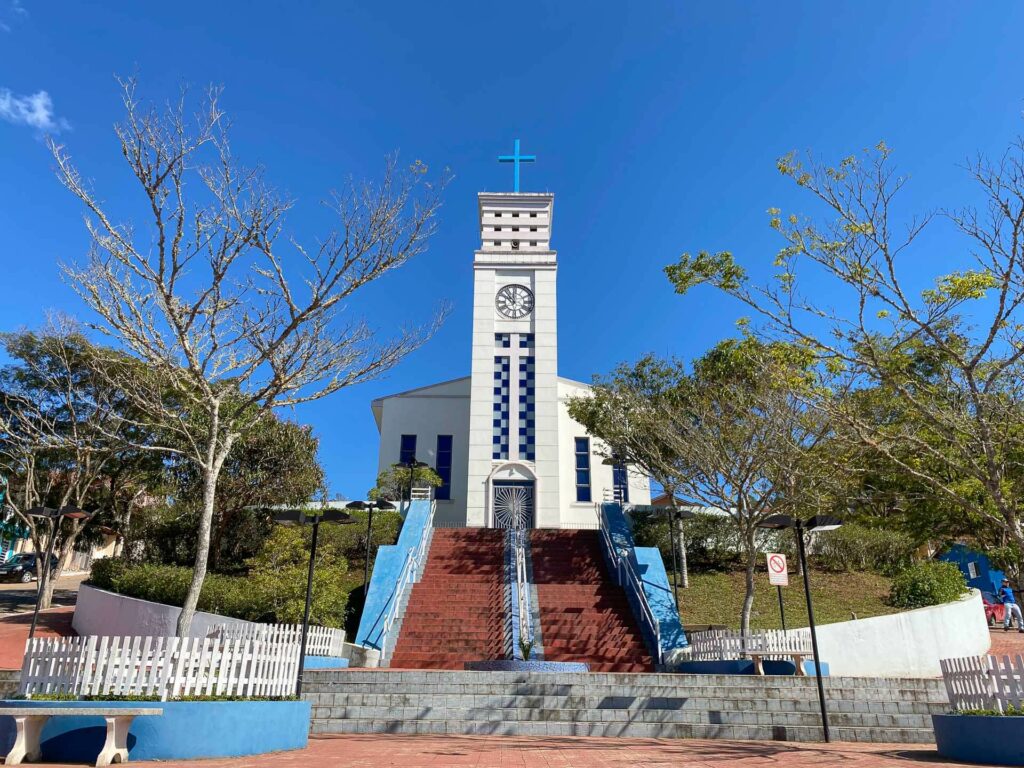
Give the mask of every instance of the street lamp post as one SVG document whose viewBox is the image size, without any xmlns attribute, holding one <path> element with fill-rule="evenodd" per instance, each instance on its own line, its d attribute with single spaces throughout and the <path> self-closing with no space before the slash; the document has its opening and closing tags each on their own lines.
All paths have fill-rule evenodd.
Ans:
<svg viewBox="0 0 1024 768">
<path fill-rule="evenodd" d="M 301 696 L 304 672 L 304 662 L 306 653 L 313 581 L 319 528 L 321 522 L 332 522 L 342 524 L 354 523 L 350 515 L 339 510 L 325 509 L 307 511 L 302 509 L 273 510 L 273 520 L 284 525 L 297 525 L 312 524 L 312 529 L 304 611 L 296 686 L 296 696 Z"/>
<path fill-rule="evenodd" d="M 77 507 L 71 506 L 65 506 L 58 509 L 43 507 L 37 507 L 27 510 L 26 515 L 33 518 L 49 520 L 50 524 L 49 538 L 41 569 L 37 558 L 37 568 L 38 580 L 37 593 L 33 616 L 28 637 L 32 640 L 36 629 L 43 596 L 47 588 L 51 567 L 51 562 L 61 519 L 65 518 L 78 519 L 89 519 L 93 513 L 87 513 Z"/>
<path fill-rule="evenodd" d="M 361 510 L 368 510 L 364 571 L 364 597 L 368 589 L 372 536 L 373 513 L 374 509 L 381 510 L 394 510 L 395 506 L 386 500 L 376 501 L 371 501 L 366 502 L 360 501 L 351 502 L 345 506 L 348 509 Z"/>
<path fill-rule="evenodd" d="M 830 742 L 830 732 L 816 632 L 805 545 L 804 533 L 837 529 L 842 523 L 836 516 L 818 515 L 806 521 L 786 515 L 773 515 L 760 522 L 757 527 L 769 529 L 780 529 L 793 528 L 797 539 L 799 563 L 803 576 L 814 664 L 824 739 L 825 743 Z"/>
</svg>

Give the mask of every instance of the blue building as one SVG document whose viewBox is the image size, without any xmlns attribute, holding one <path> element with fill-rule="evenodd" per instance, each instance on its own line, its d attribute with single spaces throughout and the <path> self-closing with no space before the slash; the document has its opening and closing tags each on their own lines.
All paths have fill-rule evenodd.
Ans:
<svg viewBox="0 0 1024 768">
<path fill-rule="evenodd" d="M 996 592 L 1005 576 L 1003 571 L 993 568 L 989 557 L 963 544 L 955 544 L 949 550 L 938 556 L 939 560 L 956 564 L 962 572 L 969 587 L 985 592 Z"/>
</svg>

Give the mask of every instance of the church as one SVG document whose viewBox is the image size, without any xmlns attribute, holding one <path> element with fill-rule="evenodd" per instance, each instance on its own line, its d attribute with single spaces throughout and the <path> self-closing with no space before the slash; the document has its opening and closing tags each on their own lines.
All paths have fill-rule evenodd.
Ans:
<svg viewBox="0 0 1024 768">
<path fill-rule="evenodd" d="M 479 246 L 473 253 L 474 292 L 470 375 L 374 399 L 371 407 L 380 434 L 379 467 L 382 471 L 396 463 L 423 462 L 435 468 L 445 484 L 434 490 L 436 525 L 501 528 L 597 528 L 597 503 L 608 501 L 637 504 L 650 504 L 649 478 L 609 457 L 609 450 L 568 415 L 567 399 L 588 393 L 588 384 L 558 376 L 557 253 L 552 247 L 554 194 L 519 192 L 520 163 L 535 159 L 520 154 L 517 139 L 514 154 L 498 160 L 514 163 L 514 192 L 478 193 Z"/>
</svg>

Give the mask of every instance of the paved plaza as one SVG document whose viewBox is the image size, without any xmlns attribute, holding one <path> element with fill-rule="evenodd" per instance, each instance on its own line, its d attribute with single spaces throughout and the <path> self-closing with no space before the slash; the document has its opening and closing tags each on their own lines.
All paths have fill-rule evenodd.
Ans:
<svg viewBox="0 0 1024 768">
<path fill-rule="evenodd" d="M 402 768 L 437 768 L 443 766 L 482 768 L 639 768 L 649 766 L 669 766 L 673 768 L 768 767 L 842 766 L 846 768 L 887 768 L 891 766 L 937 765 L 954 766 L 962 764 L 943 761 L 932 748 L 901 745 L 839 744 L 787 744 L 775 742 L 754 742 L 556 737 L 350 735 L 312 738 L 306 750 L 232 759 L 131 764 L 191 768 L 380 768 L 394 766 Z"/>
</svg>

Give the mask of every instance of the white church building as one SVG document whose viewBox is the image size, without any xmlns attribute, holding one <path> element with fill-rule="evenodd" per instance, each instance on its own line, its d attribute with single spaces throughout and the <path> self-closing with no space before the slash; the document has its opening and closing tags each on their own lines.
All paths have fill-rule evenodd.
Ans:
<svg viewBox="0 0 1024 768">
<path fill-rule="evenodd" d="M 435 468 L 446 484 L 434 490 L 436 524 L 493 527 L 575 528 L 597 526 L 597 502 L 610 501 L 650 504 L 649 478 L 606 459 L 607 450 L 567 413 L 567 399 L 590 391 L 587 384 L 558 376 L 557 297 L 557 256 L 551 245 L 554 195 L 546 193 L 479 193 L 478 200 L 480 247 L 473 255 L 474 287 L 471 375 L 379 398 L 371 406 L 380 435 L 379 464 L 381 471 L 398 462 L 422 461 Z"/>
</svg>

